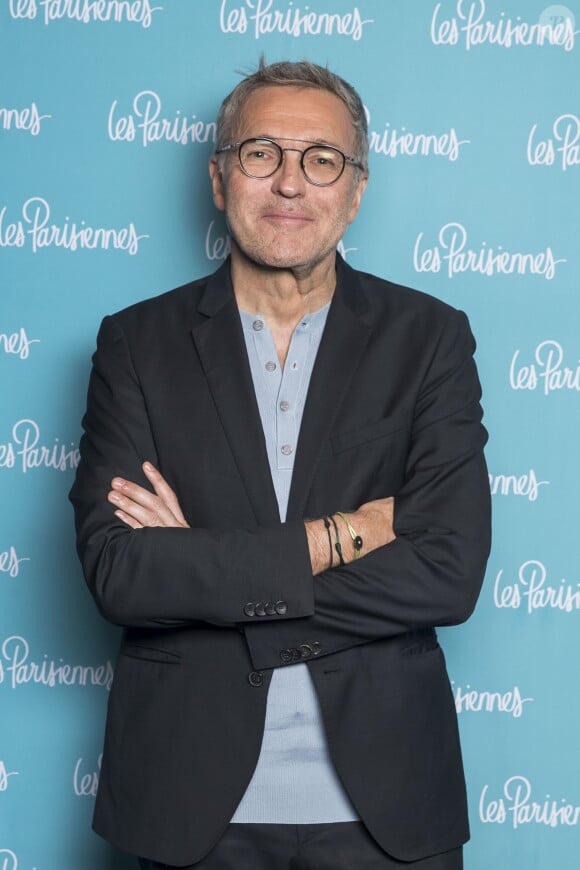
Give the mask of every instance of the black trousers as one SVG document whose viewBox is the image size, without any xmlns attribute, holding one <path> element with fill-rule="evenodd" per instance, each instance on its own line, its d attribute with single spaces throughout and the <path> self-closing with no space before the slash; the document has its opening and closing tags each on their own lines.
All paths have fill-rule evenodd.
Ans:
<svg viewBox="0 0 580 870">
<path fill-rule="evenodd" d="M 231 824 L 222 838 L 210 853 L 196 865 L 189 865 L 192 870 L 397 870 L 463 870 L 462 848 L 415 862 L 400 862 L 385 854 L 370 836 L 361 822 L 303 825 L 251 824 Z M 168 865 L 140 859 L 141 870 L 174 870 Z"/>
</svg>

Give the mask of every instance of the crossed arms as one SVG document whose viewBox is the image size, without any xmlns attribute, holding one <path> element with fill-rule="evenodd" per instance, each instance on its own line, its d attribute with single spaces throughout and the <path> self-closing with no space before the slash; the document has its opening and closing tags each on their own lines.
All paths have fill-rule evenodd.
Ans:
<svg viewBox="0 0 580 870">
<path fill-rule="evenodd" d="M 454 311 L 438 332 L 435 350 L 416 399 L 402 486 L 395 493 L 396 513 L 391 498 L 376 499 L 348 515 L 365 543 L 363 558 L 330 570 L 327 533 L 321 520 L 252 527 L 189 528 L 176 496 L 157 470 L 159 432 L 153 435 L 148 404 L 127 334 L 117 318 L 106 319 L 101 330 L 92 375 L 77 481 L 71 493 L 77 516 L 78 546 L 88 584 L 103 615 L 117 624 L 156 629 L 192 625 L 199 621 L 244 629 L 256 668 L 280 665 L 280 647 L 293 647 L 316 637 L 324 654 L 422 627 L 458 623 L 469 617 L 479 593 L 489 549 L 489 485 L 482 451 L 487 436 L 481 424 L 480 388 L 472 358 L 474 344 L 465 317 Z M 286 613 L 255 623 L 243 612 L 246 601 L 286 600 Z M 142 467 L 148 457 L 152 467 Z M 346 546 L 347 561 L 353 556 Z"/>
<path fill-rule="evenodd" d="M 149 462 L 145 462 L 141 468 L 154 491 L 118 477 L 113 478 L 107 498 L 116 509 L 114 513 L 123 522 L 134 530 L 146 528 L 190 528 L 184 516 L 175 493 L 157 469 Z M 305 523 L 305 527 L 313 576 L 340 564 L 340 554 L 346 564 L 354 561 L 357 554 L 343 519 L 337 518 L 337 526 L 341 550 L 336 549 L 336 532 L 331 531 L 330 540 L 324 520 L 310 520 Z M 350 524 L 354 523 L 363 543 L 361 556 L 394 541 L 393 520 L 394 498 L 388 497 L 366 503 L 348 517 Z"/>
</svg>

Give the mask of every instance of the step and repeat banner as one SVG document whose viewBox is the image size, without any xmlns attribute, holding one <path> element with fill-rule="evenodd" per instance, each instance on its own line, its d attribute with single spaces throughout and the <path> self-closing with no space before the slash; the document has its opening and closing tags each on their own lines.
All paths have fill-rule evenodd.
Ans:
<svg viewBox="0 0 580 870">
<path fill-rule="evenodd" d="M 580 865 L 580 538 L 578 436 L 580 416 L 580 3 L 554 4 L 533 0 L 144 0 L 0 0 L 0 870 L 123 870 L 134 865 L 90 831 L 105 713 L 120 632 L 101 620 L 85 587 L 74 549 L 73 519 L 67 496 L 78 460 L 78 442 L 94 340 L 102 316 L 214 270 L 229 252 L 222 217 L 212 207 L 207 172 L 219 102 L 264 53 L 268 61 L 306 58 L 327 65 L 358 87 L 366 105 L 371 133 L 371 178 L 361 212 L 340 245 L 352 266 L 431 293 L 467 312 L 476 336 L 489 440 L 487 452 L 494 506 L 494 545 L 478 609 L 467 625 L 441 631 L 459 717 L 468 781 L 473 839 L 466 849 L 466 870 L 576 870 Z"/>
</svg>

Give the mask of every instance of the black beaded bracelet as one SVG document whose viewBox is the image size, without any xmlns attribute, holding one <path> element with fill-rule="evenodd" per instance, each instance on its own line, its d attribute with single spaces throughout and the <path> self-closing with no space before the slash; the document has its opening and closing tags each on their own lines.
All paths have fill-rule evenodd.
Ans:
<svg viewBox="0 0 580 870">
<path fill-rule="evenodd" d="M 333 565 L 333 551 L 331 533 L 330 528 L 331 524 L 328 517 L 324 517 L 323 520 L 328 536 L 330 557 L 329 570 Z"/>
<path fill-rule="evenodd" d="M 340 541 L 340 537 L 337 524 L 335 520 L 333 515 L 330 515 L 329 518 L 332 523 L 334 527 L 336 540 L 335 545 L 335 549 L 339 557 L 339 562 L 340 566 L 345 566 L 345 561 L 343 556 L 342 547 Z"/>
</svg>

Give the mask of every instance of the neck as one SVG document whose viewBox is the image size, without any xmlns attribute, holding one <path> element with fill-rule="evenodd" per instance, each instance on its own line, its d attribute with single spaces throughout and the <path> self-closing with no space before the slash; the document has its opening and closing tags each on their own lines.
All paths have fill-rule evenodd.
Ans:
<svg viewBox="0 0 580 870">
<path fill-rule="evenodd" d="M 313 312 L 321 308 L 331 300 L 336 286 L 336 256 L 334 251 L 322 261 L 312 266 L 289 268 L 275 268 L 255 263 L 247 259 L 232 242 L 231 274 L 235 297 L 239 308 L 250 313 L 260 313 L 266 317 L 271 324 L 294 326 L 305 313 Z"/>
</svg>

